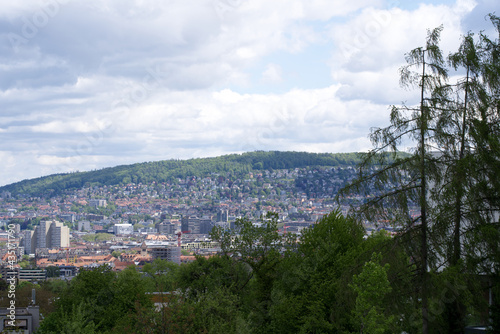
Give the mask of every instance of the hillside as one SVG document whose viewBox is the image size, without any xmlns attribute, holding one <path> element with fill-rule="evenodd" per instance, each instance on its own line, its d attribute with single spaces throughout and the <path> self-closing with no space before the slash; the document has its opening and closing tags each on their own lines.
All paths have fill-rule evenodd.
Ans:
<svg viewBox="0 0 500 334">
<path fill-rule="evenodd" d="M 18 182 L 0 187 L 0 192 L 7 191 L 13 195 L 38 196 L 54 196 L 69 190 L 90 186 L 116 185 L 130 183 L 173 182 L 177 179 L 192 176 L 203 176 L 211 174 L 230 175 L 238 177 L 253 171 L 275 169 L 284 169 L 323 166 L 353 166 L 359 162 L 359 153 L 326 153 L 284 152 L 274 151 L 268 152 L 258 151 L 249 153 L 225 155 L 213 158 L 201 158 L 185 160 L 168 160 L 153 162 L 149 162 L 105 168 L 100 170 L 62 174 L 56 174 Z"/>
</svg>

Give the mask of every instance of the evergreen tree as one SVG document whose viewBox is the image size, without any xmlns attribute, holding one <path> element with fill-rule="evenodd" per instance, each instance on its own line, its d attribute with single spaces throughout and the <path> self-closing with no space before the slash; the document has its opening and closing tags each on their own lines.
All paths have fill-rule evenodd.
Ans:
<svg viewBox="0 0 500 334">
<path fill-rule="evenodd" d="M 391 112 L 391 125 L 385 128 L 373 130 L 370 137 L 375 147 L 366 156 L 360 167 L 360 177 L 341 192 L 341 196 L 354 191 L 372 195 L 375 191 L 375 196 L 355 210 L 364 219 L 372 222 L 389 221 L 403 229 L 403 238 L 408 240 L 409 253 L 417 263 L 419 271 L 418 282 L 420 293 L 423 333 L 429 333 L 428 309 L 428 270 L 431 264 L 429 260 L 429 201 L 428 196 L 429 182 L 435 177 L 436 167 L 431 153 L 436 119 L 440 111 L 432 107 L 434 97 L 431 92 L 443 86 L 447 78 L 444 58 L 438 44 L 442 26 L 428 32 L 426 45 L 412 50 L 406 56 L 407 65 L 400 69 L 400 80 L 403 87 L 419 87 L 420 99 L 418 106 L 393 106 Z M 401 156 L 399 146 L 409 143 L 414 145 L 411 156 Z M 412 205 L 418 207 L 419 213 L 414 218 L 411 211 Z"/>
<path fill-rule="evenodd" d="M 403 230 L 400 236 L 418 267 L 423 333 L 428 332 L 431 321 L 437 329 L 449 332 L 462 332 L 470 306 L 480 307 L 478 301 L 471 301 L 469 296 L 482 294 L 477 289 L 477 275 L 491 273 L 492 269 L 498 267 L 499 224 L 498 219 L 499 206 L 500 134 L 499 120 L 500 54 L 499 39 L 492 40 L 482 33 L 476 39 L 472 33 L 465 35 L 458 51 L 448 57 L 450 66 L 465 73 L 464 77 L 453 84 L 447 84 L 447 72 L 438 44 L 441 27 L 429 32 L 426 47 L 412 50 L 407 57 L 408 65 L 401 70 L 401 82 L 420 87 L 420 104 L 416 107 L 392 107 L 391 126 L 373 131 L 371 135 L 375 148 L 367 154 L 360 168 L 360 177 L 340 194 L 345 196 L 354 191 L 372 196 L 355 211 L 370 222 L 391 221 Z M 433 276 L 434 283 L 439 286 L 449 271 L 462 276 L 455 281 L 467 286 L 467 291 L 457 287 L 452 289 L 453 295 L 446 298 L 443 315 L 439 310 L 440 319 L 436 320 L 436 312 L 429 316 L 429 303 L 436 304 L 436 297 L 429 299 L 432 283 L 429 271 L 437 273 L 445 267 L 445 272 Z M 413 144 L 412 156 L 407 157 L 398 156 L 398 148 L 407 143 Z M 499 33 L 500 20 L 491 14 L 490 19 Z M 409 70 L 416 64 L 422 72 L 416 73 Z M 418 207 L 418 215 L 412 215 L 411 206 Z"/>
</svg>

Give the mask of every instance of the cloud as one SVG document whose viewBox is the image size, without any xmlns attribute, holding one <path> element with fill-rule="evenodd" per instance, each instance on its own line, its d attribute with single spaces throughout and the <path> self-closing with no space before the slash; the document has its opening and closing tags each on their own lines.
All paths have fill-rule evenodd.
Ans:
<svg viewBox="0 0 500 334">
<path fill-rule="evenodd" d="M 283 81 L 282 74 L 282 70 L 280 66 L 276 64 L 268 64 L 268 65 L 266 69 L 262 74 L 262 79 L 264 82 L 273 83 L 278 83 Z"/>
<path fill-rule="evenodd" d="M 331 62 L 332 74 L 333 78 L 344 85 L 339 94 L 345 99 L 364 99 L 389 104 L 397 104 L 413 97 L 398 86 L 398 69 L 405 64 L 404 54 L 415 48 L 425 44 L 427 30 L 443 25 L 444 29 L 441 35 L 441 45 L 444 56 L 453 50 L 457 49 L 460 42 L 460 37 L 464 32 L 461 20 L 475 8 L 475 1 L 459 0 L 455 5 L 428 5 L 422 4 L 415 10 L 405 10 L 397 7 L 384 9 L 367 8 L 348 22 L 331 26 L 330 35 L 338 47 L 333 53 Z"/>
<path fill-rule="evenodd" d="M 484 10 L 494 10 L 495 1 L 479 1 L 457 0 L 455 4 L 417 4 L 412 10 L 401 6 L 385 7 L 386 1 L 310 0 L 245 1 L 241 0 L 203 0 L 193 3 L 180 0 L 115 0 L 107 1 L 27 0 L 3 4 L 0 19 L 0 159 L 1 184 L 51 173 L 93 169 L 128 163 L 175 158 L 191 158 L 257 150 L 300 150 L 318 152 L 345 152 L 365 150 L 371 146 L 367 136 L 371 127 L 384 126 L 388 124 L 388 105 L 414 99 L 413 92 L 400 89 L 397 70 L 404 62 L 404 53 L 424 43 L 427 29 L 443 24 L 442 46 L 447 51 L 456 49 L 460 35 L 467 31 Z M 320 80 L 305 74 L 312 69 L 331 74 Z M 322 52 L 322 57 L 312 57 L 316 51 Z"/>
</svg>

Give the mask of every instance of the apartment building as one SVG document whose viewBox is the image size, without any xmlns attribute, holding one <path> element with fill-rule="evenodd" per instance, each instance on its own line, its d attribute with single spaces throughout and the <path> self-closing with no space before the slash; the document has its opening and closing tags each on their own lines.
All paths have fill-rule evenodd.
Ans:
<svg viewBox="0 0 500 334">
<path fill-rule="evenodd" d="M 41 221 L 39 225 L 35 229 L 35 231 L 24 231 L 23 234 L 22 244 L 25 254 L 30 254 L 35 253 L 36 249 L 58 248 L 69 247 L 70 243 L 69 238 L 69 228 L 60 222 L 54 221 Z"/>
<path fill-rule="evenodd" d="M 132 234 L 133 232 L 133 225 L 129 224 L 114 224 L 113 229 L 113 233 L 116 235 L 125 235 Z"/>
</svg>

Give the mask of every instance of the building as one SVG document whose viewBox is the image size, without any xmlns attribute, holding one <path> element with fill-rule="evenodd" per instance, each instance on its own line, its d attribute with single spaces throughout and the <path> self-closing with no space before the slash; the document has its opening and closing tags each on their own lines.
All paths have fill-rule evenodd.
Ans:
<svg viewBox="0 0 500 334">
<path fill-rule="evenodd" d="M 11 320 L 8 316 L 12 312 L 7 308 L 0 308 L 0 333 L 23 333 L 30 334 L 35 332 L 39 328 L 40 322 L 40 314 L 38 306 L 30 306 L 26 308 L 17 308 L 14 310 L 15 314 L 15 326 L 11 326 Z"/>
<path fill-rule="evenodd" d="M 48 248 L 51 240 L 47 240 L 50 235 L 49 234 L 49 230 L 51 225 L 51 221 L 40 221 L 40 223 L 35 229 L 36 239 L 35 248 Z"/>
<path fill-rule="evenodd" d="M 36 236 L 34 231 L 28 230 L 24 230 L 23 233 L 22 237 L 22 241 L 21 243 L 24 248 L 24 253 L 27 254 L 34 254 L 35 252 L 36 240 L 35 236 Z"/>
<path fill-rule="evenodd" d="M 89 231 L 91 230 L 90 221 L 89 221 L 83 220 L 85 221 L 79 221 L 78 224 L 78 231 Z"/>
<path fill-rule="evenodd" d="M 156 228 L 160 234 L 175 234 L 177 227 L 177 225 L 175 224 L 170 223 L 166 222 L 162 222 L 155 225 Z"/>
<path fill-rule="evenodd" d="M 116 235 L 123 235 L 132 234 L 133 232 L 133 225 L 129 224 L 115 224 L 113 227 L 113 233 Z"/>
<path fill-rule="evenodd" d="M 187 233 L 196 234 L 206 234 L 210 233 L 212 227 L 212 223 L 211 219 L 207 218 L 199 218 L 195 216 L 182 217 L 181 226 L 182 231 L 190 231 Z"/>
<path fill-rule="evenodd" d="M 8 278 L 14 277 L 17 281 L 19 273 L 19 268 L 15 268 L 11 269 L 7 266 L 0 266 L 0 279 L 5 280 Z"/>
<path fill-rule="evenodd" d="M 139 233 L 154 234 L 158 233 L 158 230 L 155 228 L 149 227 L 145 227 L 143 228 L 139 228 L 138 231 Z"/>
<path fill-rule="evenodd" d="M 59 222 L 53 222 L 49 230 L 50 236 L 50 248 L 54 248 L 69 247 L 69 228 L 61 223 Z"/>
<path fill-rule="evenodd" d="M 88 201 L 88 205 L 95 208 L 102 207 L 107 207 L 107 201 L 103 199 L 92 199 Z"/>
<path fill-rule="evenodd" d="M 73 223 L 74 223 L 76 219 L 76 215 L 74 214 L 61 214 L 57 216 L 62 220 L 67 221 Z"/>
<path fill-rule="evenodd" d="M 41 221 L 39 226 L 36 227 L 34 234 L 35 240 L 35 244 L 33 247 L 33 237 L 31 243 L 30 252 L 36 249 L 53 248 L 69 247 L 70 243 L 69 238 L 69 228 L 60 222 L 54 221 Z M 26 240 L 23 240 L 25 249 L 25 253 L 28 249 L 26 245 L 30 242 L 27 240 L 29 237 L 29 233 L 25 231 L 25 235 Z"/>
<path fill-rule="evenodd" d="M 219 209 L 217 212 L 217 222 L 228 222 L 229 220 L 229 213 L 227 209 Z"/>
<path fill-rule="evenodd" d="M 149 252 L 153 258 L 154 259 L 160 259 L 165 260 L 179 264 L 181 263 L 181 248 L 179 247 L 174 246 L 158 245 L 153 245 L 149 246 L 148 244 Z"/>
<path fill-rule="evenodd" d="M 46 271 L 42 269 L 20 269 L 18 275 L 19 282 L 20 281 L 42 281 L 46 279 Z"/>
</svg>

